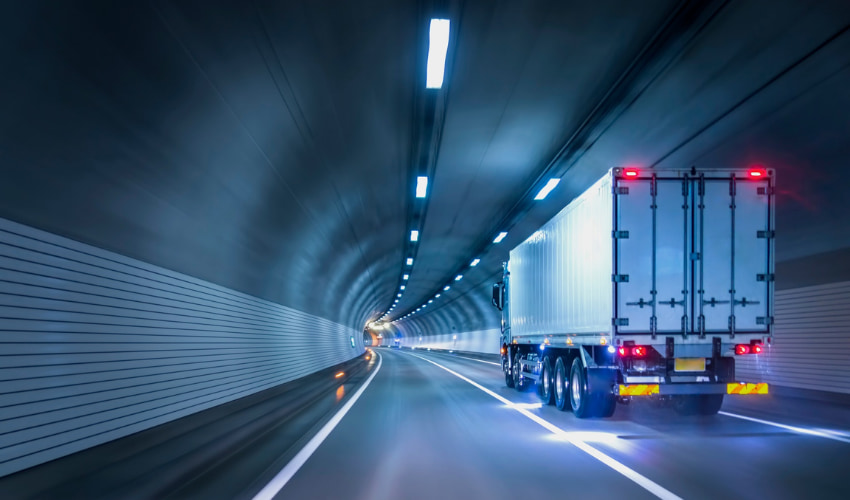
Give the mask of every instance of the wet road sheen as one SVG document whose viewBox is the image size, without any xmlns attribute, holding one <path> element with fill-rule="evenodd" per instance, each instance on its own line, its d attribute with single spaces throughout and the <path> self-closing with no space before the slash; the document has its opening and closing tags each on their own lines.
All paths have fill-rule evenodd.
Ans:
<svg viewBox="0 0 850 500">
<path fill-rule="evenodd" d="M 850 460 L 850 423 L 843 419 L 847 410 L 812 416 L 797 404 L 785 411 L 775 398 L 726 400 L 722 414 L 712 417 L 681 417 L 669 409 L 642 403 L 620 406 L 612 419 L 581 420 L 551 407 L 542 407 L 535 392 L 519 392 L 505 387 L 498 365 L 436 352 L 378 349 L 383 367 L 353 407 L 275 498 L 423 499 L 510 498 L 806 498 L 850 498 L 850 483 L 844 475 Z M 793 426 L 785 428 L 736 417 L 735 414 Z M 817 420 L 819 431 L 807 424 L 808 420 Z"/>
</svg>

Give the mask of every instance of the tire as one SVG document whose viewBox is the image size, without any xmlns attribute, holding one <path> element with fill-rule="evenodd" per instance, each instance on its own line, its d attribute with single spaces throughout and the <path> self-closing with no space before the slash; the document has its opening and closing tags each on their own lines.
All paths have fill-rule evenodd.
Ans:
<svg viewBox="0 0 850 500">
<path fill-rule="evenodd" d="M 538 383 L 538 393 L 542 400 L 544 405 L 550 405 L 554 404 L 553 374 L 550 357 L 546 356 L 543 360 L 540 376 Z"/>
<path fill-rule="evenodd" d="M 587 380 L 584 368 L 582 365 L 580 357 L 576 357 L 573 361 L 570 372 L 569 393 L 570 405 L 577 418 L 587 418 L 595 416 L 591 399 L 587 386 Z"/>
<path fill-rule="evenodd" d="M 508 357 L 507 356 L 504 360 L 503 370 L 505 375 L 505 383 L 506 387 L 510 388 L 514 388 L 514 382 L 512 373 L 512 369 L 507 366 Z"/>
<path fill-rule="evenodd" d="M 687 395 L 679 396 L 674 399 L 674 407 L 677 413 L 684 415 L 711 416 L 717 414 L 723 404 L 724 394 L 704 394 L 702 395 Z"/>
<path fill-rule="evenodd" d="M 553 395 L 555 405 L 559 410 L 564 411 L 570 409 L 568 390 L 566 369 L 564 360 L 562 357 L 558 357 L 555 364 L 554 374 Z"/>
<path fill-rule="evenodd" d="M 512 370 L 513 376 L 514 388 L 518 391 L 523 392 L 528 389 L 529 385 L 529 381 L 525 379 L 521 376 L 521 370 L 520 359 L 521 355 L 518 351 L 514 358 L 514 362 Z"/>
<path fill-rule="evenodd" d="M 612 416 L 615 412 L 617 403 L 616 398 L 613 394 L 609 395 L 599 395 L 600 399 L 598 401 L 597 416 L 604 418 L 608 418 Z"/>
</svg>

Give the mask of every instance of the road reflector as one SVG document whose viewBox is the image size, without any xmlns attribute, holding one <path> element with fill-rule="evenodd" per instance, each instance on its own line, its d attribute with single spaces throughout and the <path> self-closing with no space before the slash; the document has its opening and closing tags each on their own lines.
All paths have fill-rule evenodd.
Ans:
<svg viewBox="0 0 850 500">
<path fill-rule="evenodd" d="M 753 394 L 768 394 L 768 383 L 759 383 L 755 384 L 751 383 L 729 383 L 727 386 L 727 394 L 738 394 L 742 395 Z"/>
<path fill-rule="evenodd" d="M 621 384 L 619 387 L 619 396 L 644 396 L 648 395 L 659 394 L 659 384 L 648 384 L 626 385 Z"/>
</svg>

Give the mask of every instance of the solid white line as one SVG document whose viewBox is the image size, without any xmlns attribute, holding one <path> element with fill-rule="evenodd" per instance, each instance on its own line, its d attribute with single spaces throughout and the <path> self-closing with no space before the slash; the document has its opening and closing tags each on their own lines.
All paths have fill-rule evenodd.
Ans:
<svg viewBox="0 0 850 500">
<path fill-rule="evenodd" d="M 559 437 L 571 443 L 589 455 L 623 475 L 659 498 L 667 500 L 682 500 L 678 496 L 637 472 L 581 440 L 574 438 L 570 434 L 544 419 L 515 404 L 507 399 L 464 376 L 448 368 L 426 358 L 411 353 L 411 355 L 428 362 L 444 370 L 465 381 L 491 396 L 515 410 Z"/>
<path fill-rule="evenodd" d="M 379 356 L 376 368 L 367 380 L 360 388 L 346 403 L 295 456 L 264 488 L 253 497 L 254 500 L 270 500 L 278 494 L 281 490 L 306 462 L 330 434 L 356 402 L 380 370 L 382 363 L 382 357 L 375 351 Z"/>
<path fill-rule="evenodd" d="M 845 437 L 816 430 L 792 426 L 760 419 L 721 411 L 719 414 L 731 417 L 750 421 L 781 428 L 792 431 L 797 433 L 830 439 L 846 443 L 850 443 L 850 438 Z"/>
<path fill-rule="evenodd" d="M 470 360 L 493 365 L 500 366 L 501 368 L 501 363 L 492 362 L 484 360 L 462 356 L 457 356 L 457 357 Z"/>
</svg>

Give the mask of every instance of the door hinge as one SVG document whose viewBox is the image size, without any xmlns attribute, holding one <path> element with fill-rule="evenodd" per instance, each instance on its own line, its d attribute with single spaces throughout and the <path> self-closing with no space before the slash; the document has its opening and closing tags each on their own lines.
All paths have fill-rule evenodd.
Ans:
<svg viewBox="0 0 850 500">
<path fill-rule="evenodd" d="M 768 239 L 775 238 L 775 231 L 772 230 L 768 231 L 764 230 L 760 230 L 758 231 L 757 232 L 757 238 L 761 239 L 764 238 Z"/>
<path fill-rule="evenodd" d="M 628 326 L 629 324 L 629 319 L 627 318 L 612 318 L 612 324 L 615 326 Z"/>
<path fill-rule="evenodd" d="M 629 282 L 629 275 L 627 274 L 616 274 L 612 275 L 612 281 L 616 283 L 624 283 Z"/>
<path fill-rule="evenodd" d="M 774 324 L 774 319 L 771 315 L 767 317 L 757 317 L 756 320 L 756 324 L 761 325 L 769 325 Z"/>
<path fill-rule="evenodd" d="M 627 231 L 612 231 L 612 238 L 617 239 L 628 239 L 629 237 L 629 231 L 625 230 Z"/>
<path fill-rule="evenodd" d="M 775 275 L 772 273 L 768 274 L 757 274 L 757 281 L 760 282 L 771 282 L 775 281 Z"/>
</svg>

